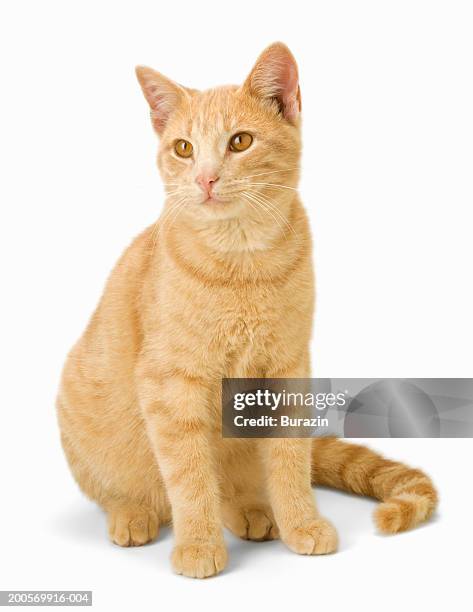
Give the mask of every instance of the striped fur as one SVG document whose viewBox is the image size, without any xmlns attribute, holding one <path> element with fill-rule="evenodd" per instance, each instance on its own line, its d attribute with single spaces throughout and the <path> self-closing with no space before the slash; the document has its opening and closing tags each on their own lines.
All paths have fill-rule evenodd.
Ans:
<svg viewBox="0 0 473 612">
<path fill-rule="evenodd" d="M 410 529 L 429 519 L 437 506 L 438 498 L 437 493 L 429 477 L 420 470 L 411 468 L 401 463 L 386 459 L 368 448 L 360 445 L 346 443 L 332 437 L 314 439 L 312 447 L 312 482 L 316 485 L 322 485 L 376 498 L 382 502 L 375 510 L 374 519 L 380 531 L 386 533 L 396 533 Z"/>
</svg>

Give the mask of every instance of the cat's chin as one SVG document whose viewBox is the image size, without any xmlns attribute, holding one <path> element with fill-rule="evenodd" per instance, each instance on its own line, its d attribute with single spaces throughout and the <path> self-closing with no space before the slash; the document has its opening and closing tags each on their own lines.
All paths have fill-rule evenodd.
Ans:
<svg viewBox="0 0 473 612">
<path fill-rule="evenodd" d="M 239 217 L 243 214 L 244 206 L 237 200 L 226 200 L 213 198 L 209 198 L 203 202 L 192 206 L 192 214 L 194 218 L 201 220 L 220 220 L 231 219 Z"/>
</svg>

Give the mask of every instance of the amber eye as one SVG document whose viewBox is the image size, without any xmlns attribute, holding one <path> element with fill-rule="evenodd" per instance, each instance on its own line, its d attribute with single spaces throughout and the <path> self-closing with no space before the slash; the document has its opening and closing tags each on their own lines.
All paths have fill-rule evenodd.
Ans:
<svg viewBox="0 0 473 612">
<path fill-rule="evenodd" d="M 184 158 L 188 158 L 192 155 L 193 151 L 193 147 L 191 143 L 185 140 L 181 139 L 175 143 L 174 148 L 177 155 Z"/>
<path fill-rule="evenodd" d="M 242 132 L 243 133 L 238 133 L 233 136 L 230 140 L 230 149 L 235 152 L 240 152 L 245 150 L 249 148 L 253 141 L 253 137 L 248 133 Z"/>
</svg>

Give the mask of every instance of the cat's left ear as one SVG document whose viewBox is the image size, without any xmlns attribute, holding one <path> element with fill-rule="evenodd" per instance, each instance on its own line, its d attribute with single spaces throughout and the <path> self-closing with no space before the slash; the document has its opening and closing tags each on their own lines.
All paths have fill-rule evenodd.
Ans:
<svg viewBox="0 0 473 612">
<path fill-rule="evenodd" d="M 151 117 L 153 125 L 157 133 L 161 135 L 164 130 L 170 116 L 180 103 L 192 90 L 188 90 L 156 71 L 146 66 L 138 66 L 136 69 L 136 74 L 142 90 L 151 110 Z"/>
<path fill-rule="evenodd" d="M 289 122 L 295 123 L 301 111 L 301 100 L 297 64 L 292 54 L 286 45 L 280 42 L 276 42 L 265 49 L 258 59 L 250 74 L 242 87 L 252 94 L 265 100 L 276 100 L 283 115 Z"/>
</svg>

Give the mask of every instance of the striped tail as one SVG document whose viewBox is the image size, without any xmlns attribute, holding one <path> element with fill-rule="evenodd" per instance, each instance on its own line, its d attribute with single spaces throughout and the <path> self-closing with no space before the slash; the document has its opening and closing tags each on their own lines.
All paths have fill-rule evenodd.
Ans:
<svg viewBox="0 0 473 612">
<path fill-rule="evenodd" d="M 313 439 L 312 458 L 312 484 L 328 486 L 376 498 L 382 502 L 375 510 L 374 519 L 380 531 L 386 533 L 397 533 L 414 527 L 429 518 L 436 508 L 438 499 L 436 491 L 429 477 L 420 470 L 411 468 L 401 463 L 385 459 L 368 448 L 359 445 L 346 443 L 332 437 Z"/>
</svg>

